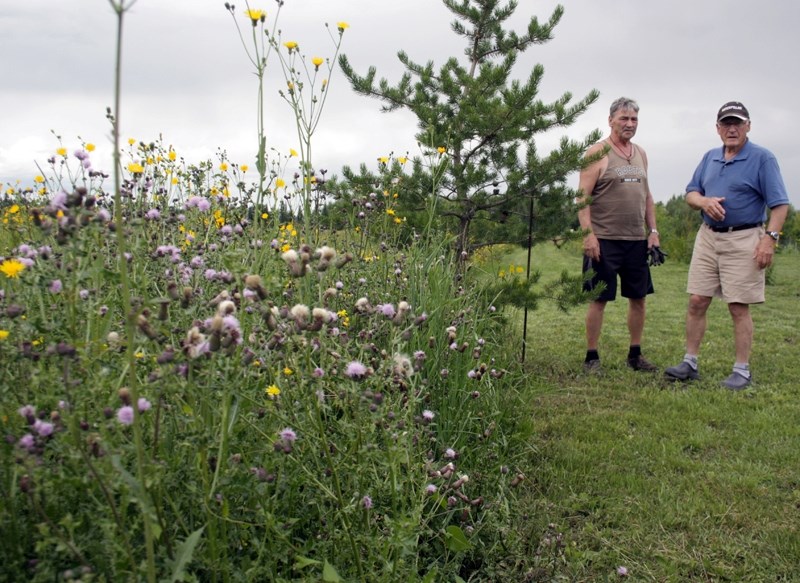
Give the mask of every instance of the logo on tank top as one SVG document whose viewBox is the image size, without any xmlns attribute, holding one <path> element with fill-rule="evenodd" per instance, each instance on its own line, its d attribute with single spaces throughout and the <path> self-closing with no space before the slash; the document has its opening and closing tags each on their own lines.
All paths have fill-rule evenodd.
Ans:
<svg viewBox="0 0 800 583">
<path fill-rule="evenodd" d="M 614 169 L 619 178 L 619 183 L 641 183 L 642 179 L 646 177 L 646 175 L 643 169 L 634 165 L 623 165 Z"/>
</svg>

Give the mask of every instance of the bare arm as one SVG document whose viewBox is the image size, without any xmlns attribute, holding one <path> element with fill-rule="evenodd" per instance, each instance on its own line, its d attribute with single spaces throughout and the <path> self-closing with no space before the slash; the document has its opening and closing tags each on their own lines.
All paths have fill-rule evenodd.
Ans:
<svg viewBox="0 0 800 583">
<path fill-rule="evenodd" d="M 645 221 L 648 232 L 648 249 L 660 245 L 659 235 L 657 231 L 657 227 L 654 198 L 648 186 L 648 191 L 646 200 L 645 215 Z M 646 171 L 648 167 L 648 160 L 645 152 L 640 147 L 645 166 Z"/>
<path fill-rule="evenodd" d="M 725 210 L 723 206 L 724 197 L 707 197 L 696 191 L 692 191 L 686 194 L 686 201 L 691 208 L 702 211 L 711 218 L 716 221 L 722 221 L 725 216 Z"/>
<path fill-rule="evenodd" d="M 584 254 L 593 260 L 599 260 L 600 256 L 600 248 L 598 240 L 592 230 L 591 215 L 590 205 L 587 204 L 596 185 L 597 181 L 608 165 L 608 159 L 605 157 L 581 170 L 579 180 L 579 189 L 581 192 L 578 202 L 585 205 L 578 212 L 578 218 L 582 229 L 588 232 L 585 236 L 583 242 Z M 598 154 L 604 147 L 603 143 L 599 143 L 594 145 L 587 151 L 586 157 Z"/>
<path fill-rule="evenodd" d="M 753 256 L 761 269 L 771 266 L 773 260 L 776 243 L 770 236 L 764 235 L 760 239 Z M 767 231 L 773 231 L 780 232 L 788 214 L 789 205 L 779 205 L 771 209 L 768 222 Z"/>
</svg>

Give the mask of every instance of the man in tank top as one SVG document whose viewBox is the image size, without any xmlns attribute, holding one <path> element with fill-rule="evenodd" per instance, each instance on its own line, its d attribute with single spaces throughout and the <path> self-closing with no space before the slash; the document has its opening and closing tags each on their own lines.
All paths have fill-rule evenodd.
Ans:
<svg viewBox="0 0 800 583">
<path fill-rule="evenodd" d="M 596 299 L 590 303 L 586 317 L 586 333 L 587 351 L 584 363 L 585 371 L 594 372 L 600 371 L 600 359 L 598 347 L 606 304 L 616 299 L 618 277 L 620 281 L 620 295 L 628 299 L 627 323 L 630 337 L 627 365 L 635 371 L 655 372 L 658 368 L 642 356 L 641 347 L 646 311 L 645 304 L 646 296 L 654 291 L 647 260 L 649 248 L 659 245 L 654 202 L 647 180 L 647 158 L 644 150 L 631 141 L 637 130 L 639 105 L 633 100 L 622 96 L 611 104 L 609 118 L 610 134 L 608 138 L 592 146 L 585 157 L 598 159 L 580 172 L 579 188 L 582 192 L 581 202 L 585 204 L 578 213 L 581 228 L 586 232 L 583 242 L 583 272 L 593 271 L 593 277 L 584 283 L 585 290 L 594 290 L 601 281 L 605 286 Z"/>
</svg>

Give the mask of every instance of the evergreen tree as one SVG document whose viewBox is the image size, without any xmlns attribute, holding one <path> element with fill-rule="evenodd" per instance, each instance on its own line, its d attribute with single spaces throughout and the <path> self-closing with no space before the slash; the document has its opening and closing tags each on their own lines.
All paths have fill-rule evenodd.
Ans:
<svg viewBox="0 0 800 583">
<path fill-rule="evenodd" d="M 595 131 L 580 143 L 563 138 L 558 148 L 541 158 L 536 151 L 535 136 L 554 128 L 570 126 L 599 96 L 595 90 L 573 104 L 568 92 L 549 104 L 537 98 L 545 68 L 537 64 L 524 81 L 511 76 L 519 55 L 533 45 L 549 41 L 565 10 L 559 4 L 545 24 L 532 17 L 523 35 L 504 29 L 504 24 L 518 6 L 514 0 L 501 4 L 500 0 L 442 0 L 456 17 L 451 30 L 466 40 L 465 58 L 451 57 L 436 71 L 432 60 L 424 65 L 413 62 L 404 50 L 397 55 L 406 70 L 395 87 L 384 78 L 376 83 L 376 68 L 371 66 L 364 77 L 357 74 L 344 54 L 339 58 L 340 66 L 356 92 L 382 100 L 384 113 L 405 108 L 418 118 L 417 140 L 424 151 L 434 154 L 444 148 L 447 165 L 424 165 L 419 157 L 415 158 L 406 194 L 419 198 L 404 201 L 420 210 L 434 195 L 438 219 L 455 234 L 459 256 L 481 245 L 503 242 L 527 243 L 529 218 L 536 226 L 535 240 L 559 237 L 575 222 L 574 191 L 566 186 L 567 176 L 584 165 L 583 152 L 601 136 Z M 478 237 L 471 237 L 470 226 L 479 224 Z M 353 172 L 345 168 L 345 177 L 355 180 Z M 368 181 L 363 165 L 361 180 Z"/>
</svg>

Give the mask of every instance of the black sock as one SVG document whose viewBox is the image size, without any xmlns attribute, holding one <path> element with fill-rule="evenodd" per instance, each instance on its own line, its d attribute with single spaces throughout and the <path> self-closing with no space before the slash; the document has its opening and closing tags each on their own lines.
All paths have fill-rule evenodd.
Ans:
<svg viewBox="0 0 800 583">
<path fill-rule="evenodd" d="M 629 359 L 634 358 L 641 356 L 641 347 L 638 345 L 631 345 L 629 349 L 628 357 Z"/>
<path fill-rule="evenodd" d="M 599 354 L 597 350 L 587 350 L 586 356 L 585 358 L 585 362 L 589 362 L 593 360 L 598 360 L 600 359 Z"/>
</svg>

